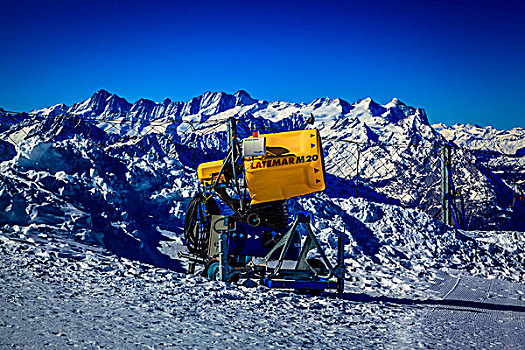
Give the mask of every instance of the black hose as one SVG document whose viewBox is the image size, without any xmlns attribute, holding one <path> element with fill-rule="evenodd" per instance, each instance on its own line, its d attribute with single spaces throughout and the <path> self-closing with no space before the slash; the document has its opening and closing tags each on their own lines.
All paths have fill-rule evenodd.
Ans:
<svg viewBox="0 0 525 350">
<path fill-rule="evenodd" d="M 211 215 L 220 215 L 220 211 L 216 201 L 212 198 L 206 199 L 204 195 L 199 192 L 193 198 L 190 202 L 185 220 L 184 229 L 184 239 L 189 252 L 203 258 L 207 258 L 207 252 L 211 221 Z"/>
</svg>

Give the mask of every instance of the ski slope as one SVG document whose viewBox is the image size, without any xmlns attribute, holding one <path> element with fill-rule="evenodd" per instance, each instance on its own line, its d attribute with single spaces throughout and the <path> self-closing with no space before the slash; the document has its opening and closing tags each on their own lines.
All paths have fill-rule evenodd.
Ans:
<svg viewBox="0 0 525 350">
<path fill-rule="evenodd" d="M 25 349 L 198 349 L 250 347 L 256 349 L 367 348 L 390 349 L 441 348 L 454 349 L 516 349 L 525 347 L 525 286 L 505 281 L 436 272 L 435 281 L 426 286 L 433 294 L 427 298 L 410 298 L 374 297 L 362 292 L 346 292 L 342 298 L 315 297 L 209 281 L 198 276 L 187 275 L 120 258 L 97 247 L 82 245 L 54 235 L 42 233 L 34 236 L 0 236 L 0 308 L 0 349 L 20 348 Z"/>
</svg>

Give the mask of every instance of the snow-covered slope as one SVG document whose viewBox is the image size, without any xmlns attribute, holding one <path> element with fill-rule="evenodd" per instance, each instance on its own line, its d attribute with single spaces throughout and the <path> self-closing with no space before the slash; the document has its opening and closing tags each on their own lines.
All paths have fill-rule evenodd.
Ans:
<svg viewBox="0 0 525 350">
<path fill-rule="evenodd" d="M 363 269 L 362 274 L 353 274 L 347 284 L 359 285 L 354 293 L 348 292 L 341 298 L 314 297 L 206 280 L 199 276 L 182 274 L 108 254 L 105 250 L 68 239 L 68 232 L 59 230 L 0 233 L 0 348 L 40 349 L 44 348 L 63 349 L 209 349 L 213 348 L 288 349 L 309 349 L 313 348 L 342 349 L 392 348 L 401 349 L 436 348 L 497 348 L 520 349 L 525 345 L 525 334 L 523 330 L 525 297 L 523 284 L 458 275 L 452 271 L 453 276 L 432 269 L 423 271 L 429 277 L 412 284 L 384 271 L 373 276 Z M 396 298 L 396 293 L 389 291 L 391 285 L 403 290 L 407 298 Z M 414 290 L 427 291 L 430 299 L 415 298 Z M 372 296 L 369 290 L 382 296 Z"/>
</svg>

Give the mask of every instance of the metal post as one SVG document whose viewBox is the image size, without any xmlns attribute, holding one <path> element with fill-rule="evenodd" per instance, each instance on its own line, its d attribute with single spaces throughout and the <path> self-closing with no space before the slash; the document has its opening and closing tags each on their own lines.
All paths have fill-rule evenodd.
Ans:
<svg viewBox="0 0 525 350">
<path fill-rule="evenodd" d="M 233 118 L 229 118 L 227 123 L 228 128 L 227 129 L 227 138 L 228 148 L 231 149 L 233 148 L 235 139 L 236 137 L 236 120 Z"/>
<path fill-rule="evenodd" d="M 219 276 L 218 276 L 220 281 L 227 281 L 227 233 L 223 232 L 220 233 L 219 250 Z"/>
<path fill-rule="evenodd" d="M 343 232 L 339 232 L 338 237 L 337 248 L 337 265 L 336 269 L 337 285 L 338 286 L 337 290 L 338 294 L 342 294 L 344 291 L 345 270 L 344 259 L 344 241 Z"/>
<path fill-rule="evenodd" d="M 358 198 L 358 193 L 359 175 L 359 171 L 360 153 L 360 148 L 359 144 L 355 144 L 357 145 L 358 156 L 357 157 L 356 174 L 356 180 L 355 193 L 355 197 Z"/>
<path fill-rule="evenodd" d="M 194 274 L 195 270 L 195 264 L 196 266 L 195 262 L 189 261 L 188 264 L 188 274 Z"/>
<path fill-rule="evenodd" d="M 244 207 L 243 198 L 242 198 L 237 176 L 236 163 L 238 154 L 237 149 L 236 141 L 237 137 L 236 130 L 236 122 L 235 118 L 228 118 L 228 147 L 231 152 L 231 161 L 233 176 L 233 180 L 235 185 L 235 189 L 239 197 L 240 212 L 244 212 Z"/>
<path fill-rule="evenodd" d="M 514 208 L 515 207 L 516 197 L 516 182 L 514 178 L 512 179 L 513 185 L 513 192 L 512 196 L 513 196 L 511 208 Z"/>
<path fill-rule="evenodd" d="M 488 181 L 485 188 L 486 198 L 485 204 L 486 202 L 485 221 L 485 230 L 488 231 L 489 231 L 489 220 L 490 202 L 489 190 L 488 185 L 489 187 Z"/>
<path fill-rule="evenodd" d="M 450 204 L 449 199 L 451 195 L 450 191 L 451 191 L 452 186 L 450 182 L 450 176 L 449 172 L 451 161 L 451 149 L 449 145 L 444 145 L 441 150 L 441 172 L 442 212 L 442 221 L 448 225 L 452 225 L 452 216 Z"/>
</svg>

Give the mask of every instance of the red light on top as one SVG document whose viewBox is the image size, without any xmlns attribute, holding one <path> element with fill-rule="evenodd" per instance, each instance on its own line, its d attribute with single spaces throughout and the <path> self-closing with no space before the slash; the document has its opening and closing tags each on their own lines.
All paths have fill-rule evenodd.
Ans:
<svg viewBox="0 0 525 350">
<path fill-rule="evenodd" d="M 254 138 L 258 138 L 259 136 L 259 135 L 258 131 L 253 131 L 252 137 Z"/>
</svg>

